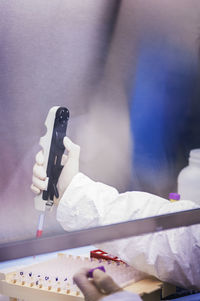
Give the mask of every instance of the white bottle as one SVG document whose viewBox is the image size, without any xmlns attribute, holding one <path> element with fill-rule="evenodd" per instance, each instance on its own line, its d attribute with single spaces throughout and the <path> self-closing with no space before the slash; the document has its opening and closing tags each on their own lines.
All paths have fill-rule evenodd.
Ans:
<svg viewBox="0 0 200 301">
<path fill-rule="evenodd" d="M 181 170 L 181 171 L 178 176 L 178 192 L 180 195 L 182 200 L 190 200 L 194 202 L 199 205 L 200 205 L 200 149 L 195 149 L 190 151 L 189 160 L 189 165 Z"/>
</svg>

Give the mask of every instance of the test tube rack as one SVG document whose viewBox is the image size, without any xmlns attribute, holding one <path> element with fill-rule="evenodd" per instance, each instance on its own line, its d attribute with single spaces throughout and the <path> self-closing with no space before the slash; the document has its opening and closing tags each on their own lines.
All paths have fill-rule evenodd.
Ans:
<svg viewBox="0 0 200 301">
<path fill-rule="evenodd" d="M 26 301 L 75 301 L 82 301 L 84 298 L 81 292 L 73 281 L 73 275 L 82 268 L 85 267 L 92 269 L 103 265 L 106 271 L 114 280 L 118 284 L 128 290 L 142 295 L 141 286 L 142 283 L 147 291 L 144 293 L 148 293 L 148 286 L 149 288 L 149 292 L 161 289 L 162 283 L 155 279 L 146 279 L 144 284 L 144 275 L 130 266 L 123 262 L 117 262 L 99 259 L 62 254 L 58 254 L 58 256 L 49 260 L 32 265 L 26 266 L 20 269 L 0 273 L 0 294 L 10 297 L 10 300 L 15 301 L 19 299 L 22 299 Z"/>
</svg>

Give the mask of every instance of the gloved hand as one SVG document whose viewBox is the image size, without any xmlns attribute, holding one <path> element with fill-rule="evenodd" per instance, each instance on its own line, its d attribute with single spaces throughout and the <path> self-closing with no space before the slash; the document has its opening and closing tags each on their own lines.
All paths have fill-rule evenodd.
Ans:
<svg viewBox="0 0 200 301">
<path fill-rule="evenodd" d="M 122 290 L 113 280 L 109 275 L 98 269 L 94 270 L 93 273 L 93 277 L 92 279 L 88 279 L 88 274 L 90 270 L 91 269 L 83 268 L 78 273 L 74 275 L 73 279 L 76 284 L 80 289 L 82 292 L 84 296 L 86 301 L 96 301 L 108 295 Z"/>
<path fill-rule="evenodd" d="M 93 270 L 93 278 L 88 280 L 88 276 L 90 269 L 84 268 L 74 275 L 73 279 L 82 292 L 85 298 L 85 301 L 95 301 L 99 300 L 104 301 L 142 301 L 142 299 L 137 295 L 124 290 L 116 284 L 110 276 L 98 269 Z"/>
<path fill-rule="evenodd" d="M 63 194 L 70 183 L 72 179 L 79 171 L 79 163 L 80 147 L 72 142 L 68 137 L 64 137 L 63 143 L 65 147 L 68 152 L 67 156 L 63 154 L 62 163 L 64 166 L 60 175 L 57 186 L 59 194 L 59 198 L 56 203 L 58 203 Z M 33 173 L 31 189 L 34 193 L 38 194 L 42 191 L 46 189 L 48 184 L 46 180 L 46 172 L 43 166 L 44 162 L 44 158 L 43 151 L 41 151 L 37 153 L 36 158 L 36 162 L 33 168 Z"/>
</svg>

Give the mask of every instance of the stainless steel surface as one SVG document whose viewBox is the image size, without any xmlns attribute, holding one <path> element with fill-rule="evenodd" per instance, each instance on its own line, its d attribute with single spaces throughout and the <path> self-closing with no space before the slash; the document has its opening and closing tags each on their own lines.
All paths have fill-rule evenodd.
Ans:
<svg viewBox="0 0 200 301">
<path fill-rule="evenodd" d="M 180 212 L 157 216 L 131 221 L 110 225 L 82 230 L 55 236 L 41 238 L 14 242 L 0 245 L 0 261 L 2 261 L 19 258 L 51 252 L 68 249 L 114 240 L 134 236 L 151 233 L 178 227 L 194 225 L 200 223 L 200 209 L 194 209 Z"/>
</svg>

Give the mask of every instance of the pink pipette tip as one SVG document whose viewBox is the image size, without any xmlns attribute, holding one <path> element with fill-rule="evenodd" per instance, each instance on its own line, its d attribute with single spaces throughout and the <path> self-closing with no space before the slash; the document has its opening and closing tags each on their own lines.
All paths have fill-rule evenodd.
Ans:
<svg viewBox="0 0 200 301">
<path fill-rule="evenodd" d="M 37 230 L 36 234 L 36 238 L 38 238 L 42 236 L 43 231 L 41 230 Z"/>
</svg>

